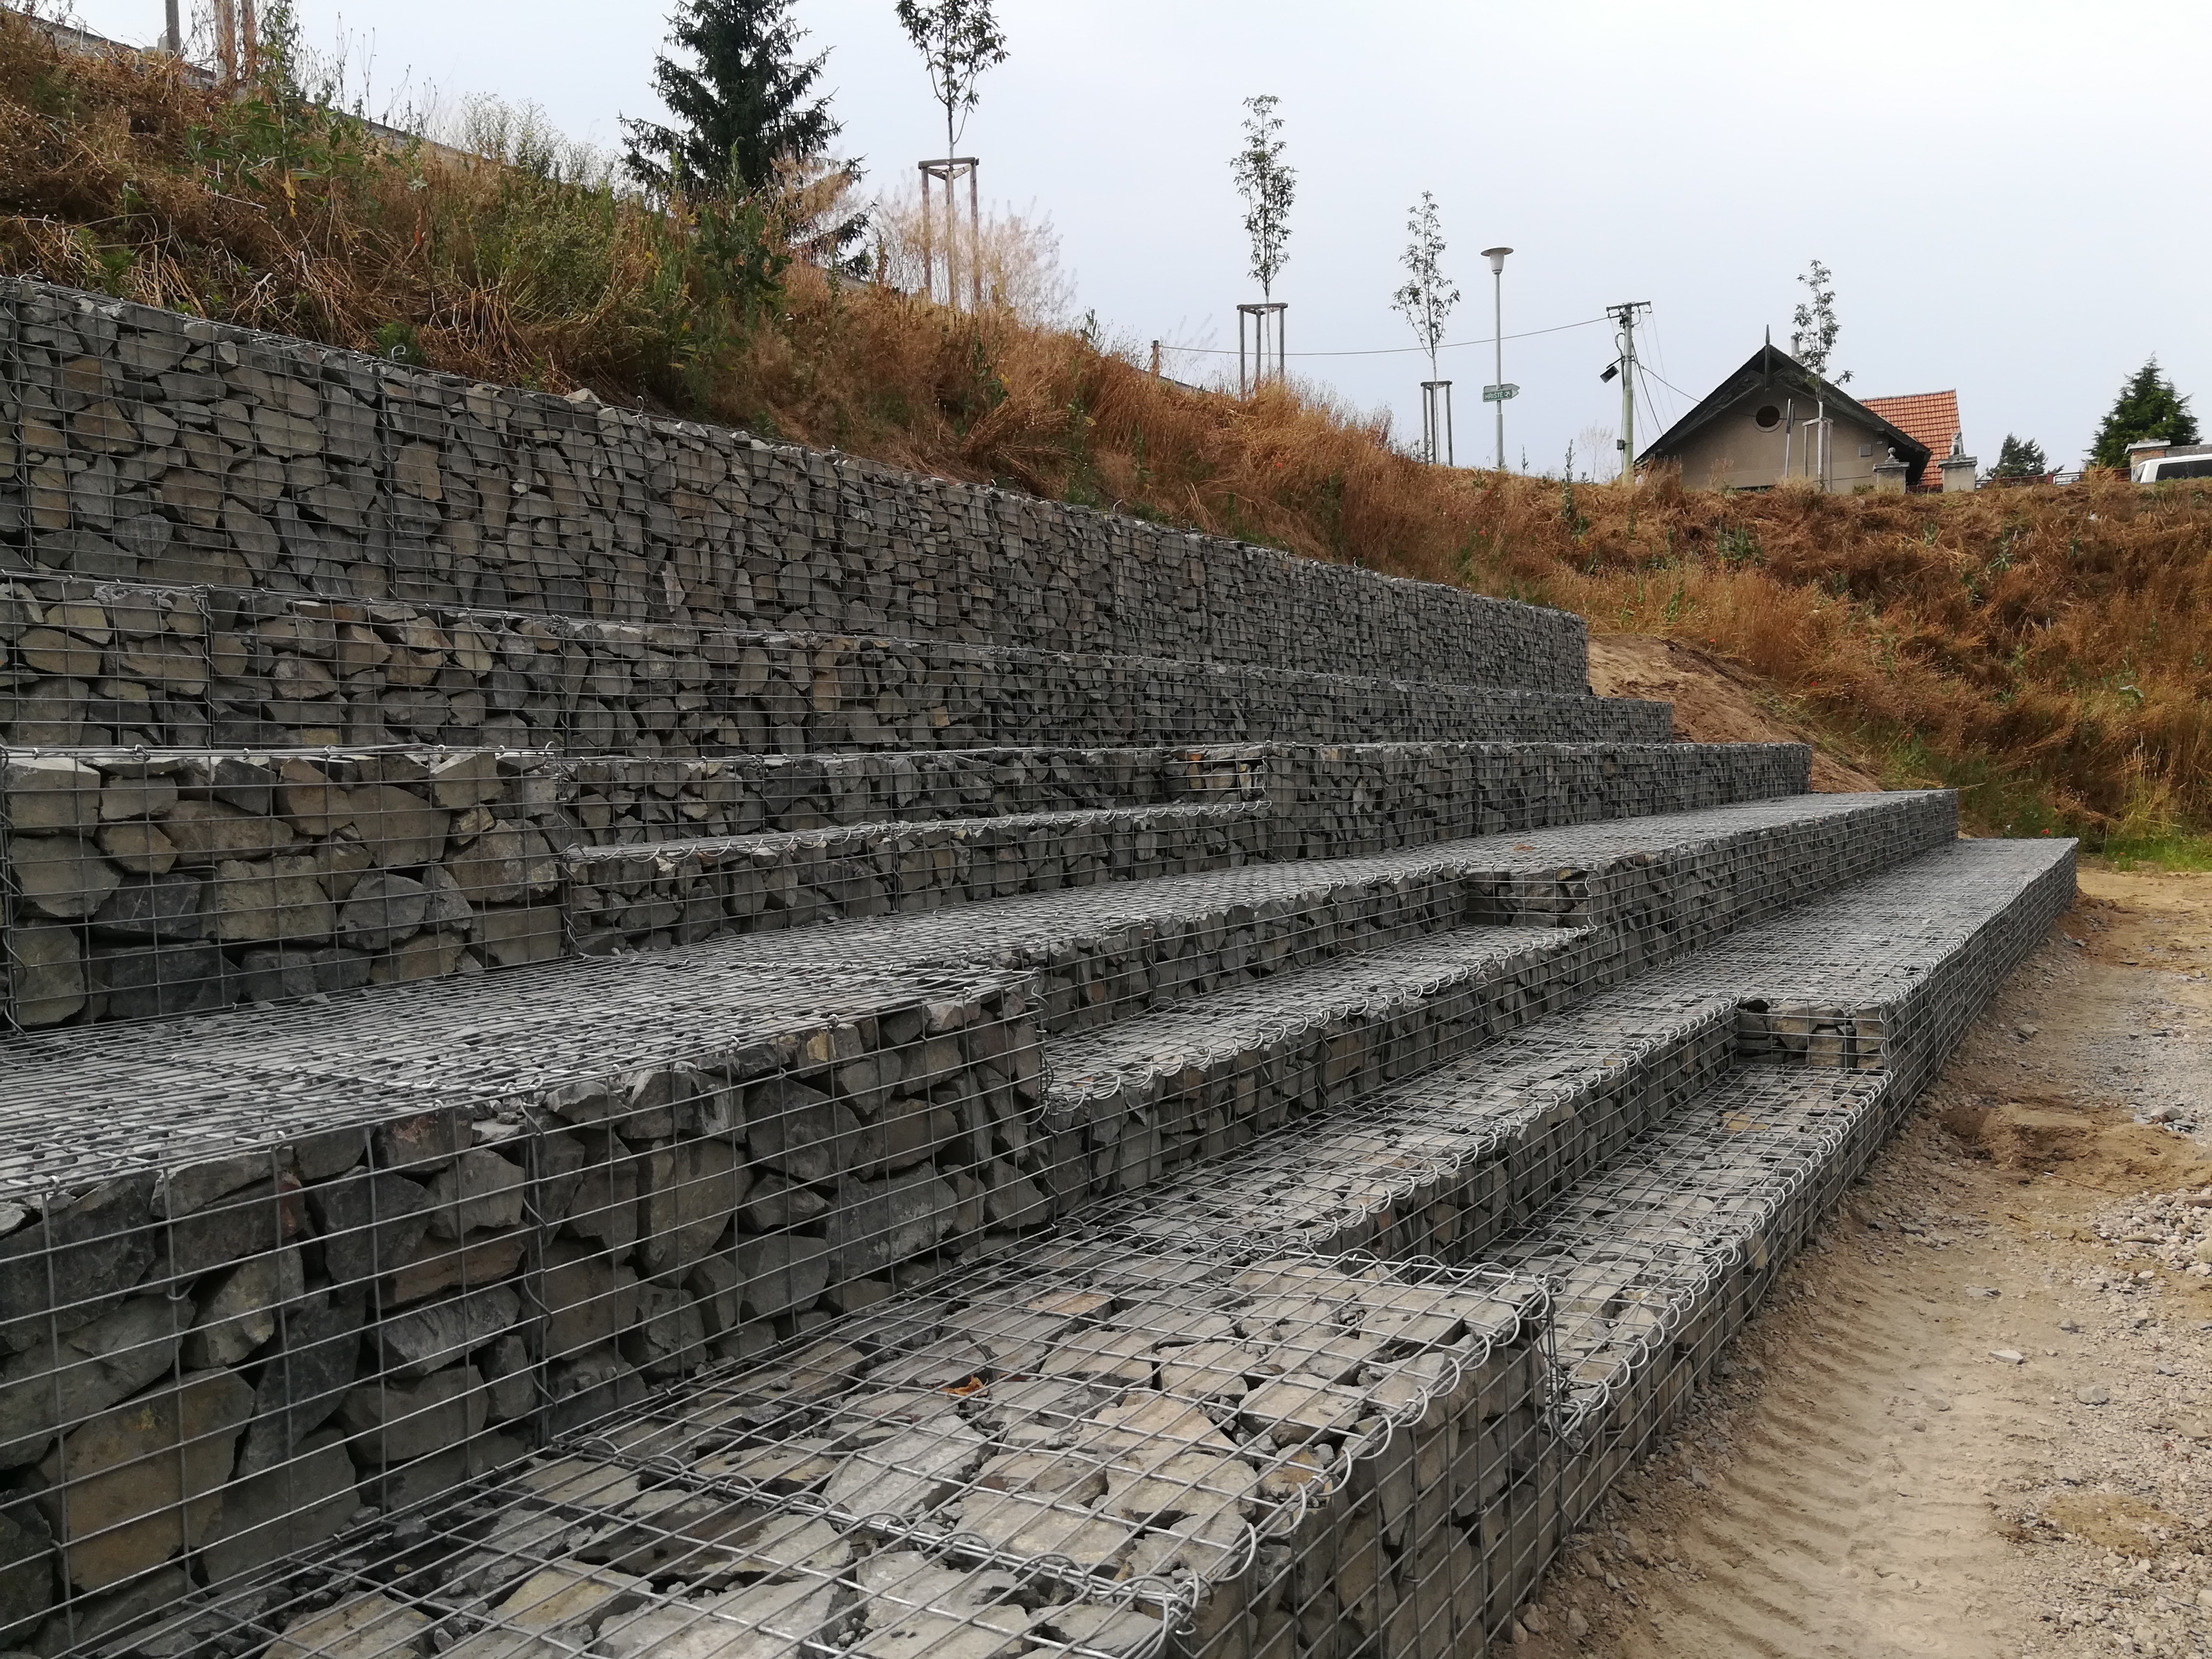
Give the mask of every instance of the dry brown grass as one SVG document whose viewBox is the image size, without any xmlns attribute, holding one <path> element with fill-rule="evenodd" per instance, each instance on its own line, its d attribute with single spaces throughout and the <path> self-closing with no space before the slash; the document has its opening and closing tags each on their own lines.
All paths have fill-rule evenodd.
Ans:
<svg viewBox="0 0 2212 1659">
<path fill-rule="evenodd" d="M 793 265 L 768 313 L 750 312 L 702 259 L 697 232 L 575 175 L 556 149 L 518 140 L 507 166 L 462 166 L 435 153 L 380 147 L 348 122 L 265 92 L 237 101 L 195 89 L 154 59 L 65 59 L 16 16 L 0 10 L 0 266 L 359 348 L 411 331 L 431 363 L 459 372 L 678 410 L 891 461 L 1268 542 L 1309 556 L 1569 606 L 1604 629 L 1678 636 L 1745 663 L 1835 745 L 1893 781 L 1962 784 L 1978 827 L 2142 837 L 2212 828 L 2205 659 L 2212 505 L 2185 486 L 2143 492 L 2117 480 L 1940 498 L 1720 495 L 1659 479 L 1635 490 L 1422 467 L 1395 452 L 1375 427 L 1289 389 L 1240 400 L 1164 383 L 1080 336 L 1026 324 L 1011 308 L 967 318 L 889 289 Z"/>
</svg>

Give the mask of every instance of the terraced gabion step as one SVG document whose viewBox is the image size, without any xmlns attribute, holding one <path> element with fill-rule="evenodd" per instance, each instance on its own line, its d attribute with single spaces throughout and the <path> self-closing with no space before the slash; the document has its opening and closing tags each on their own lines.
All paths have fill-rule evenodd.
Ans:
<svg viewBox="0 0 2212 1659">
<path fill-rule="evenodd" d="M 1474 927 L 1336 959 L 1046 1042 L 1044 1105 L 1034 1131 L 1043 1150 L 1039 1182 L 1051 1194 L 1055 1214 L 1071 1214 L 1109 1194 L 1134 1191 L 1191 1160 L 1217 1159 L 1252 1138 L 1365 1097 L 1392 1080 L 1425 1071 L 1532 1019 L 1580 1000 L 1610 966 L 1606 940 L 1586 929 Z"/>
<path fill-rule="evenodd" d="M 1575 1522 L 1688 1407 L 1725 1345 L 1754 1310 L 1784 1264 L 1881 1144 L 1910 1097 L 1893 1075 L 1856 1075 L 1749 1065 L 1659 1124 L 1603 1173 L 1571 1189 L 1525 1231 L 1498 1242 L 1485 1255 L 1510 1270 L 1540 1275 L 1557 1288 L 1562 1442 L 1555 1450 L 1567 1520 Z"/>
<path fill-rule="evenodd" d="M 1534 690 L 1114 653 L 1082 654 L 865 634 L 792 634 L 672 623 L 637 625 L 522 613 L 331 601 L 248 590 L 17 580 L 0 582 L 0 741 L 37 747 L 261 748 L 374 747 L 410 743 L 674 757 L 1022 746 L 1103 747 L 1259 742 L 1501 741 L 1664 743 L 1672 733 L 1668 704 L 1596 698 L 1574 688 Z"/>
<path fill-rule="evenodd" d="M 1036 1109 L 1039 1064 L 1018 975 L 792 964 L 696 952 L 567 963 L 198 1019 L 21 1037 L 0 1049 L 0 1466 L 89 1482 L 75 1502 L 0 1518 L 30 1530 L 33 1585 L 46 1582 L 46 1536 L 70 1552 L 70 1582 L 83 1595 L 119 1593 L 174 1550 L 180 1478 L 203 1528 L 218 1506 L 264 1513 L 296 1478 L 343 1518 L 362 1499 L 435 1490 L 524 1452 L 545 1432 L 707 1361 L 709 1345 L 750 1354 L 853 1302 L 855 1282 L 938 1273 L 981 1239 L 992 1115 Z M 223 1455 L 178 1468 L 179 1437 L 220 1437 Z"/>
<path fill-rule="evenodd" d="M 21 279 L 0 286 L 0 418 L 19 440 L 0 492 L 12 528 L 0 560 L 112 579 L 159 574 L 181 584 L 616 617 L 1167 656 L 1568 691 L 1583 690 L 1584 626 L 1568 615 L 963 483 L 599 405 L 595 399 L 500 387 Z"/>
<path fill-rule="evenodd" d="M 866 918 L 935 909 L 1024 893 L 1138 881 L 1237 866 L 1267 856 L 1273 810 L 1262 800 L 1232 800 L 1225 805 L 1133 808 L 903 823 L 860 824 L 809 833 L 688 840 L 580 849 L 562 858 L 559 900 L 566 939 L 579 951 L 655 950 L 733 932 L 795 927 L 837 918 Z"/>
<path fill-rule="evenodd" d="M 1753 799 L 1802 794 L 1808 787 L 1810 750 L 1797 745 L 1672 744 L 1642 745 L 1398 743 L 1331 745 L 1261 745 L 1268 796 L 1278 811 L 1277 857 L 1336 857 L 1513 831 L 1708 809 Z"/>
<path fill-rule="evenodd" d="M 1094 1224 L 1165 1243 L 1271 1236 L 1334 1250 L 1366 1249 L 1392 1258 L 1478 1259 L 1486 1242 L 1532 1216 L 1566 1186 L 1604 1164 L 1668 1111 L 1708 1089 L 1734 1062 L 1737 1042 L 1736 1003 L 1727 995 L 1648 990 L 1642 983 L 1597 994 L 1568 1011 L 1538 1018 L 1459 1055 L 1173 1176 L 1140 1201 L 1111 1206 Z"/>
<path fill-rule="evenodd" d="M 1618 1158 L 1625 1145 L 1714 1080 L 1734 1059 L 1887 1073 L 1908 1102 L 2005 975 L 2041 939 L 2074 892 L 2071 843 L 1959 842 L 1805 904 L 1492 1044 L 1265 1139 L 1093 1218 L 1096 1224 L 1166 1241 L 1274 1236 L 1313 1249 L 1480 1261 L 1486 1242 L 1521 1224 L 1565 1188 Z"/>
<path fill-rule="evenodd" d="M 1621 979 L 1794 902 L 1911 856 L 1954 834 L 1954 798 L 1940 792 L 1773 799 L 1693 813 L 1523 832 L 1366 857 L 1265 866 L 1000 901 L 992 905 L 791 933 L 776 949 L 824 960 L 984 963 L 1036 972 L 1041 1021 L 1053 1033 L 1086 1029 L 1354 951 L 1376 950 L 1464 925 L 1597 928 L 1604 933 Z"/>
<path fill-rule="evenodd" d="M 489 751 L 15 755 L 0 765 L 15 930 L 9 1011 L 25 1027 L 146 1018 L 544 960 L 569 951 L 646 946 L 1089 882 L 1230 866 L 1306 847 L 1315 837 L 1281 819 L 1288 779 L 1317 750 L 1022 751 L 700 761 L 585 760 Z M 1644 798 L 1638 779 L 1721 777 L 1731 789 L 1765 790 L 1774 771 L 1766 751 L 1711 750 L 1703 769 L 1657 750 L 1560 750 L 1540 770 L 1480 757 L 1505 808 L 1532 815 Z M 987 811 L 1036 797 L 1081 799 L 1092 817 L 1015 825 Z M 1178 817 L 1123 811 L 1122 804 L 1185 808 Z M 926 834 L 883 829 L 912 820 L 938 826 Z"/>
<path fill-rule="evenodd" d="M 1474 1655 L 1513 1605 L 1507 1540 L 1534 1533 L 1528 1474 L 1538 1464 L 1545 1293 L 1533 1280 L 1304 1256 L 1174 1253 L 1068 1242 L 854 1316 L 771 1365 L 718 1368 L 565 1436 L 544 1455 L 191 1601 L 140 1646 L 238 1633 L 288 1655 L 336 1654 L 341 1634 L 472 1655 L 537 1652 L 552 1628 L 618 1659 L 742 1650 L 864 1655 Z M 101 1608 L 80 1612 L 78 1651 L 119 1652 L 128 1637 Z"/>
</svg>

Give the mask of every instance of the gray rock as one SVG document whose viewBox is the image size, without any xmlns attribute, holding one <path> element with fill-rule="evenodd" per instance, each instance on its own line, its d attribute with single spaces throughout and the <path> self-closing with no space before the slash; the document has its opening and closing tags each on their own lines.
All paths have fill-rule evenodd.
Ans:
<svg viewBox="0 0 2212 1659">
<path fill-rule="evenodd" d="M 175 943 L 196 940 L 205 933 L 205 921 L 201 914 L 204 883 L 194 876 L 137 878 L 122 880 L 92 918 L 95 933 L 105 937 Z"/>
<path fill-rule="evenodd" d="M 340 943 L 362 951 L 383 951 L 422 929 L 428 907 L 429 896 L 421 882 L 381 870 L 362 879 L 337 915 L 337 933 Z"/>
<path fill-rule="evenodd" d="M 136 1284 L 155 1257 L 155 1242 L 150 1225 L 153 1176 L 130 1176 L 106 1183 L 70 1203 L 66 1201 L 0 1243 L 0 1344 L 20 1352 L 48 1334 L 52 1325 L 72 1331 L 106 1311 L 105 1300 Z"/>
<path fill-rule="evenodd" d="M 325 1274 L 339 1286 L 363 1282 L 407 1261 L 430 1226 L 429 1196 L 424 1186 L 394 1174 L 362 1172 L 308 1188 L 307 1200 L 320 1239 Z"/>
<path fill-rule="evenodd" d="M 602 1251 L 581 1242 L 561 1239 L 545 1248 L 541 1296 L 548 1315 L 544 1350 L 550 1359 L 597 1347 L 609 1346 L 635 1322 L 640 1308 L 639 1277 L 634 1271 Z"/>
<path fill-rule="evenodd" d="M 341 1433 L 326 1432 L 309 1437 L 284 1466 L 234 1478 L 222 1490 L 222 1510 L 201 1558 L 211 1583 L 220 1583 L 288 1556 L 304 1552 L 346 1528 L 361 1504 L 355 1468 Z"/>
<path fill-rule="evenodd" d="M 473 1350 L 517 1328 L 522 1309 L 516 1291 L 507 1285 L 494 1285 L 409 1310 L 374 1325 L 371 1332 L 387 1368 L 399 1379 L 420 1378 L 465 1358 Z"/>
<path fill-rule="evenodd" d="M 104 1018 L 111 1020 L 165 1018 L 220 1008 L 233 1001 L 234 981 L 221 951 L 213 945 L 161 945 L 135 948 L 96 945 L 84 963 L 88 994 L 98 1000 Z"/>
<path fill-rule="evenodd" d="M 220 1489 L 232 1470 L 237 1439 L 252 1405 L 252 1389 L 236 1375 L 223 1371 L 185 1373 L 79 1425 L 39 1466 L 46 1486 L 37 1502 L 65 1552 L 69 1582 L 80 1591 L 100 1591 L 160 1565 L 179 1548 L 196 1548 L 208 1540 L 221 1509 Z"/>
<path fill-rule="evenodd" d="M 833 1180 L 854 1164 L 860 1121 L 849 1107 L 802 1085 L 784 1079 L 754 1090 L 747 1103 L 747 1144 L 754 1161 L 799 1183 L 818 1183 Z"/>
<path fill-rule="evenodd" d="M 28 1029 L 59 1024 L 85 1007 L 87 989 L 83 959 L 76 933 L 67 927 L 19 925 L 10 929 L 8 957 L 9 1008 L 16 1023 Z"/>
<path fill-rule="evenodd" d="M 349 1452 L 356 1463 L 374 1466 L 398 1463 L 448 1449 L 484 1428 L 490 1401 L 482 1377 L 473 1366 L 461 1364 L 410 1381 L 380 1377 L 349 1391 L 340 1407 L 337 1422 L 351 1437 Z"/>
<path fill-rule="evenodd" d="M 295 1446 L 330 1419 L 359 1371 L 365 1301 L 360 1295 L 337 1296 L 284 1310 L 279 1322 L 280 1346 L 264 1360 L 254 1401 L 252 1416 L 240 1448 L 238 1471 L 241 1476 L 275 1468 L 286 1460 Z"/>
<path fill-rule="evenodd" d="M 168 1223 L 160 1237 L 168 1253 L 160 1269 L 162 1279 L 186 1280 L 225 1264 L 281 1249 L 305 1231 L 308 1211 L 298 1182 L 289 1172 L 280 1172 L 276 1177 L 247 1185 Z"/>
<path fill-rule="evenodd" d="M 63 921 L 83 920 L 95 915 L 122 880 L 123 872 L 88 841 L 60 835 L 23 835 L 11 841 L 8 854 L 20 900 L 35 915 Z"/>
<path fill-rule="evenodd" d="M 6 816 L 15 833 L 58 832 L 72 836 L 90 835 L 99 821 L 102 777 L 95 767 L 61 756 L 10 756 L 0 773 L 0 790 L 4 790 Z M 99 671 L 96 652 L 91 672 Z"/>
<path fill-rule="evenodd" d="M 210 1369 L 239 1364 L 270 1339 L 276 1330 L 278 1308 L 299 1299 L 304 1293 L 304 1273 L 299 1249 L 286 1249 L 248 1259 L 214 1276 L 198 1297 L 198 1316 L 183 1344 L 183 1363 L 190 1369 Z"/>
<path fill-rule="evenodd" d="M 52 1606 L 55 1593 L 52 1532 L 34 1506 L 20 1501 L 0 1512 L 0 1642 L 14 1646 L 27 1641 Z"/>
<path fill-rule="evenodd" d="M 428 1197 L 431 1215 L 429 1231 L 434 1237 L 453 1240 L 478 1229 L 501 1229 L 515 1225 L 521 1219 L 525 1194 L 526 1174 L 520 1167 L 488 1150 L 473 1149 L 463 1152 L 453 1164 L 439 1173 L 429 1184 Z"/>
<path fill-rule="evenodd" d="M 640 1237 L 636 1256 L 645 1274 L 680 1273 L 708 1254 L 727 1230 L 750 1185 L 736 1151 L 724 1139 L 687 1141 L 644 1155 L 638 1162 L 640 1188 Z"/>
<path fill-rule="evenodd" d="M 619 1340 L 622 1355 L 649 1381 L 665 1381 L 684 1375 L 705 1362 L 707 1333 L 701 1309 L 687 1292 L 650 1283 L 641 1287 L 641 1314 L 637 1323 Z"/>
<path fill-rule="evenodd" d="M 175 1362 L 179 1310 L 165 1297 L 138 1297 L 61 1337 L 58 1344 L 44 1340 L 0 1365 L 0 1467 L 14 1468 L 36 1462 L 46 1453 L 53 1432 L 124 1400 L 168 1370 Z"/>
<path fill-rule="evenodd" d="M 538 1403 L 535 1369 L 526 1342 L 520 1334 L 499 1338 L 481 1352 L 479 1368 L 487 1383 L 488 1416 L 493 1423 L 524 1419 L 533 1412 Z"/>
<path fill-rule="evenodd" d="M 638 1373 L 611 1345 L 554 1358 L 546 1367 L 550 1406 L 547 1419 L 554 1433 L 564 1433 L 643 1398 L 647 1387 Z"/>
<path fill-rule="evenodd" d="M 951 1188 L 926 1167 L 878 1182 L 846 1181 L 828 1218 L 830 1239 L 842 1277 L 860 1277 L 932 1250 L 951 1231 L 957 1216 L 957 1199 Z"/>
</svg>

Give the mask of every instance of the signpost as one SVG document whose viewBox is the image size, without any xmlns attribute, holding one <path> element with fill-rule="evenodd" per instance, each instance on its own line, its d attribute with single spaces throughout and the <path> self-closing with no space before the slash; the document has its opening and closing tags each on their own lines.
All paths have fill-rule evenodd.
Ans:
<svg viewBox="0 0 2212 1659">
<path fill-rule="evenodd" d="M 1500 385 L 1488 385 L 1484 387 L 1482 394 L 1484 401 L 1500 404 L 1516 396 L 1521 389 L 1517 385 L 1508 383 Z"/>
</svg>

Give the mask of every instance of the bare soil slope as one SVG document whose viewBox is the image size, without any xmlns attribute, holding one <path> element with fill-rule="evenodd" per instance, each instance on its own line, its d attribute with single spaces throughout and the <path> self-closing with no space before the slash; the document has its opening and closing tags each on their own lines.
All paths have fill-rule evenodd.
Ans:
<svg viewBox="0 0 2212 1659">
<path fill-rule="evenodd" d="M 2084 901 L 2008 986 L 1897 1140 L 1730 1353 L 1730 1372 L 1673 1441 L 1610 1504 L 1525 1614 L 1521 1644 L 1534 1659 L 1735 1659 L 1735 1656 L 2205 1656 L 2212 1648 L 2212 1111 L 2204 1081 L 2212 1048 L 2212 877 L 2084 872 Z"/>
<path fill-rule="evenodd" d="M 1640 635 L 1592 635 L 1589 645 L 1589 672 L 1592 690 L 1601 696 L 1646 698 L 1674 703 L 1674 736 L 1677 740 L 1709 743 L 1804 742 L 1814 745 L 1811 787 L 1816 792 L 1850 793 L 1879 789 L 1882 786 L 1847 761 L 1823 749 L 1806 730 L 1776 712 L 1774 697 L 1757 677 L 1722 659 L 1668 639 Z"/>
</svg>

